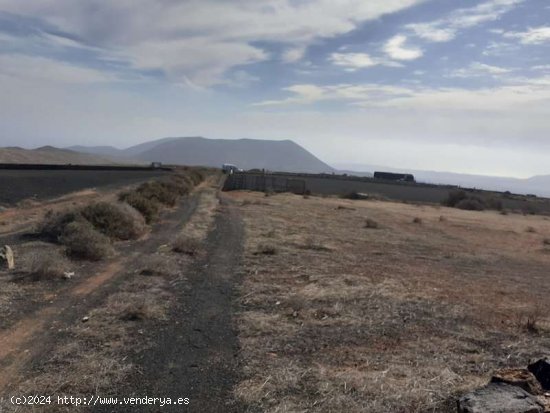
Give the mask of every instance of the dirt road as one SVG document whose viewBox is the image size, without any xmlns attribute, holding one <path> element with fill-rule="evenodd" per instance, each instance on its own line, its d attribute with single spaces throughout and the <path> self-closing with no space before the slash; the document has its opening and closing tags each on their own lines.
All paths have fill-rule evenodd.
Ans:
<svg viewBox="0 0 550 413">
<path fill-rule="evenodd" d="M 190 398 L 189 406 L 164 406 L 162 412 L 190 411 L 197 412 L 235 412 L 245 410 L 235 403 L 231 393 L 239 372 L 237 358 L 238 350 L 237 337 L 233 327 L 232 308 L 236 284 L 240 280 L 239 268 L 242 252 L 243 224 L 236 208 L 222 198 L 222 203 L 213 228 L 207 239 L 206 254 L 193 265 L 189 274 L 189 283 L 175 285 L 178 302 L 170 314 L 170 319 L 154 332 L 156 344 L 151 350 L 140 355 L 136 362 L 143 367 L 143 374 L 120 393 L 138 397 L 149 396 L 179 398 Z M 135 407 L 120 408 L 114 409 L 103 409 L 95 411 L 135 411 Z M 140 406 L 140 411 L 159 411 L 159 407 Z"/>
</svg>

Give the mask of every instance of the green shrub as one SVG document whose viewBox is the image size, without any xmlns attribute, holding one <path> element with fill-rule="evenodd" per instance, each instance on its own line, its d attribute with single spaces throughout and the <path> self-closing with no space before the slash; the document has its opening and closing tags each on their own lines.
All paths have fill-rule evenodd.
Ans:
<svg viewBox="0 0 550 413">
<path fill-rule="evenodd" d="M 99 231 L 103 234 L 115 239 L 126 240 L 138 238 L 144 231 L 144 218 L 133 208 L 127 204 L 100 202 L 89 205 L 81 210 L 81 215 Z"/>
<path fill-rule="evenodd" d="M 93 226 L 88 222 L 75 221 L 66 225 L 62 234 L 58 240 L 66 247 L 68 255 L 75 258 L 97 261 L 110 256 L 113 252 L 112 246 L 108 237 L 95 230 Z"/>
</svg>

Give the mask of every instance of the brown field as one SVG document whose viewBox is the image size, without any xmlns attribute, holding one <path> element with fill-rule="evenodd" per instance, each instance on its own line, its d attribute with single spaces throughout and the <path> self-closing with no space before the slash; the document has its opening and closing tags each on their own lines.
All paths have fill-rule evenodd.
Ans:
<svg viewBox="0 0 550 413">
<path fill-rule="evenodd" d="M 371 412 L 375 413 L 454 412 L 457 397 L 485 383 L 496 368 L 522 366 L 546 354 L 550 345 L 550 316 L 547 304 L 550 287 L 550 218 L 492 211 L 474 212 L 437 206 L 380 201 L 236 191 L 219 194 L 220 176 L 213 171 L 202 170 L 203 181 L 186 168 L 167 187 L 153 181 L 143 186 L 81 191 L 44 202 L 28 201 L 0 212 L 0 244 L 11 243 L 16 257 L 16 270 L 0 270 L 0 411 L 23 411 L 4 396 L 26 394 L 117 397 L 163 396 L 191 398 L 189 411 L 220 412 Z M 65 210 L 80 210 L 80 220 L 65 224 L 87 229 L 110 251 L 95 262 L 73 256 L 68 238 L 54 240 L 40 236 L 41 222 L 59 223 L 55 215 Z M 123 202 L 122 194 L 132 193 L 159 208 L 150 222 Z M 85 406 L 39 405 L 35 411 L 58 412 L 88 411 Z M 92 411 L 159 411 L 159 406 L 116 408 L 105 406 Z M 165 411 L 183 411 L 175 406 Z M 79 244 L 90 244 L 86 236 Z"/>
<path fill-rule="evenodd" d="M 243 372 L 234 395 L 253 412 L 453 412 L 457 396 L 486 382 L 495 368 L 510 366 L 525 366 L 528 361 L 544 355 L 550 345 L 550 325 L 548 303 L 550 286 L 550 221 L 544 216 L 502 215 L 495 211 L 473 212 L 435 206 L 420 206 L 378 201 L 356 201 L 285 194 L 270 196 L 249 192 L 229 192 L 228 196 L 240 205 L 245 224 L 244 278 L 238 303 L 237 324 Z"/>
</svg>

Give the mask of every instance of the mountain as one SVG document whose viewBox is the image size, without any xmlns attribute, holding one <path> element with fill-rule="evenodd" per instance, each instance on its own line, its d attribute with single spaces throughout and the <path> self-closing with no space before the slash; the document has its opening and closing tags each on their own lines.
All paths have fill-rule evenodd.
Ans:
<svg viewBox="0 0 550 413">
<path fill-rule="evenodd" d="M 278 141 L 245 139 L 233 140 L 210 139 L 198 138 L 181 138 L 161 143 L 135 156 L 138 159 L 146 161 L 159 161 L 171 164 L 202 165 L 218 167 L 225 163 L 236 164 L 239 168 L 248 169 L 256 168 L 276 171 L 301 172 L 332 172 L 333 168 L 323 162 L 294 142 L 289 140 Z"/>
<path fill-rule="evenodd" d="M 71 146 L 64 149 L 69 150 L 76 152 L 84 153 L 102 156 L 109 157 L 125 157 L 125 151 L 111 146 L 94 146 L 90 147 L 77 145 L 78 146 Z"/>
<path fill-rule="evenodd" d="M 343 164 L 338 166 L 346 169 L 348 174 L 354 174 L 360 176 L 371 176 L 372 172 L 377 171 L 383 171 L 403 173 L 410 173 L 414 175 L 417 182 L 440 184 L 454 185 L 466 188 L 476 188 L 503 192 L 508 191 L 519 194 L 534 194 L 540 196 L 550 197 L 550 176 L 537 176 L 526 179 L 467 174 L 419 170 L 396 168 L 377 165 L 349 164 Z"/>
<path fill-rule="evenodd" d="M 236 140 L 208 139 L 200 137 L 186 137 L 178 138 L 170 137 L 143 143 L 123 150 L 112 147 L 92 147 L 74 146 L 70 148 L 82 152 L 139 160 L 148 162 L 157 161 L 169 164 L 196 165 L 219 167 L 225 163 L 236 164 L 239 168 L 248 169 L 258 168 L 274 171 L 303 172 L 332 172 L 334 169 L 291 140 L 283 140 L 279 141 L 269 140 L 241 139 Z"/>
<path fill-rule="evenodd" d="M 42 164 L 85 164 L 90 165 L 113 164 L 113 160 L 95 155 L 77 152 L 66 149 L 61 149 L 49 146 L 46 146 L 34 149 L 26 149 L 15 147 L 0 148 L 0 163 L 19 163 Z"/>
</svg>

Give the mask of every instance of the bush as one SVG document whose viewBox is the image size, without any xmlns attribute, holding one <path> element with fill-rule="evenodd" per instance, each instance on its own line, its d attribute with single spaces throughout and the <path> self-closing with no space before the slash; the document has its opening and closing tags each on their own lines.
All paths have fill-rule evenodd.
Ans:
<svg viewBox="0 0 550 413">
<path fill-rule="evenodd" d="M 144 231 L 144 219 L 136 210 L 129 205 L 125 204 L 101 202 L 89 205 L 81 211 L 82 216 L 89 222 L 99 231 L 103 234 L 115 239 L 126 240 L 138 238 Z"/>
<path fill-rule="evenodd" d="M 418 224 L 422 224 L 422 219 L 418 217 L 415 217 L 412 221 L 413 223 Z"/>
<path fill-rule="evenodd" d="M 492 197 L 487 201 L 487 205 L 489 209 L 497 210 L 498 211 L 502 211 L 503 209 L 503 205 L 502 200 Z"/>
<path fill-rule="evenodd" d="M 97 261 L 110 256 L 113 252 L 112 246 L 108 237 L 95 230 L 93 226 L 87 222 L 74 221 L 66 225 L 62 235 L 60 236 L 59 241 L 66 246 L 68 255 L 75 258 Z"/>
<path fill-rule="evenodd" d="M 360 193 L 356 191 L 352 191 L 341 196 L 345 199 L 358 200 L 362 200 L 367 199 L 369 198 L 367 194 Z"/>
<path fill-rule="evenodd" d="M 469 198 L 463 199 L 456 204 L 455 207 L 460 209 L 474 211 L 481 211 L 485 209 L 485 205 L 481 199 L 474 197 Z"/>
<path fill-rule="evenodd" d="M 455 207 L 459 202 L 468 198 L 468 197 L 465 191 L 461 190 L 453 190 L 449 192 L 447 199 L 442 202 L 445 205 L 451 207 Z"/>
<path fill-rule="evenodd" d="M 119 199 L 125 202 L 132 207 L 142 214 L 145 220 L 148 224 L 152 222 L 156 217 L 160 210 L 160 204 L 156 201 L 145 197 L 141 194 L 135 191 L 120 194 Z"/>
<path fill-rule="evenodd" d="M 63 234 L 66 226 L 71 223 L 76 221 L 85 222 L 85 220 L 79 212 L 79 211 L 67 211 L 65 212 L 48 214 L 38 230 L 41 235 L 51 240 L 52 241 L 57 242 L 59 237 Z"/>
<path fill-rule="evenodd" d="M 277 251 L 276 247 L 270 244 L 259 244 L 257 251 L 253 254 L 258 255 L 274 255 L 278 252 Z"/>
<path fill-rule="evenodd" d="M 50 251 L 48 252 L 41 252 L 34 255 L 31 259 L 29 272 L 31 277 L 35 280 L 51 280 L 64 278 L 65 271 L 68 271 L 70 265 L 64 257 L 57 254 L 56 251 Z"/>
<path fill-rule="evenodd" d="M 375 229 L 379 227 L 378 222 L 373 219 L 369 218 L 367 218 L 365 224 L 365 228 Z"/>
<path fill-rule="evenodd" d="M 169 206 L 175 206 L 178 198 L 178 193 L 174 191 L 172 187 L 168 184 L 164 182 L 153 181 L 151 182 L 146 182 L 142 184 L 138 187 L 136 191 L 144 197 L 150 200 L 154 200 L 162 204 Z"/>
<path fill-rule="evenodd" d="M 173 251 L 180 253 L 182 253 L 193 256 L 198 254 L 202 247 L 202 245 L 200 241 L 194 238 L 189 237 L 184 235 L 180 235 L 173 243 Z"/>
</svg>

